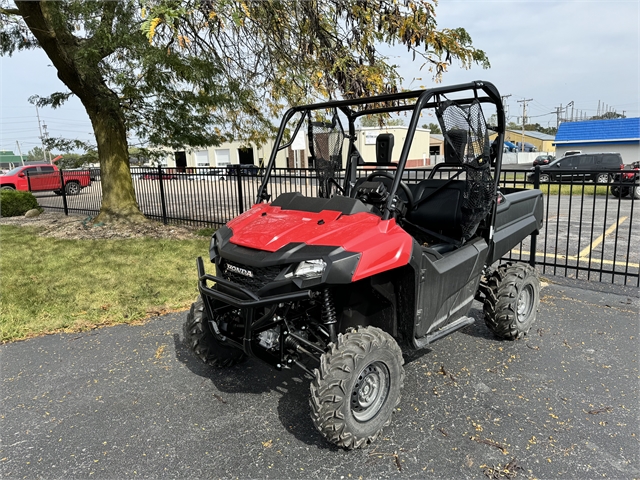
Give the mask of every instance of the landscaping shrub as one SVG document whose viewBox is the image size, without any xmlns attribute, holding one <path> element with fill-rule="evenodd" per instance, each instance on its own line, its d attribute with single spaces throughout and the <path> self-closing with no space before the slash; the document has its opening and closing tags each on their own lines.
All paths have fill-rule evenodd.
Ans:
<svg viewBox="0 0 640 480">
<path fill-rule="evenodd" d="M 28 211 L 35 208 L 39 208 L 37 200 L 31 192 L 12 190 L 7 189 L 5 190 L 0 190 L 0 216 L 6 217 L 19 216 L 23 215 Z"/>
</svg>

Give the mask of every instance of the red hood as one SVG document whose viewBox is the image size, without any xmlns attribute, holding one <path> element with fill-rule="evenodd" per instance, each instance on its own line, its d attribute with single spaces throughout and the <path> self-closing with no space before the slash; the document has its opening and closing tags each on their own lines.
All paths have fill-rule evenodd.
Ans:
<svg viewBox="0 0 640 480">
<path fill-rule="evenodd" d="M 383 220 L 373 213 L 358 213 L 351 215 L 344 215 L 339 211 L 326 210 L 316 213 L 293 210 L 285 210 L 265 204 L 257 204 L 251 209 L 228 223 L 233 232 L 231 243 L 250 248 L 274 252 L 291 243 L 302 243 L 310 245 L 342 247 L 345 251 L 361 253 L 361 258 L 353 278 L 355 280 L 407 264 L 411 255 L 413 238 L 396 224 L 395 220 Z"/>
</svg>

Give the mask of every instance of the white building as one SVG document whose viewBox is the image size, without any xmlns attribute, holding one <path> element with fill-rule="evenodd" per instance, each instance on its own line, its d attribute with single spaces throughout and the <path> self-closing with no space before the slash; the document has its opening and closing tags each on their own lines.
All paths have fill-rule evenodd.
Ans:
<svg viewBox="0 0 640 480">
<path fill-rule="evenodd" d="M 250 145 L 248 148 L 243 142 L 228 142 L 217 146 L 213 146 L 202 149 L 188 149 L 176 151 L 167 155 L 165 164 L 169 167 L 175 167 L 182 169 L 193 167 L 225 167 L 231 164 L 251 164 L 259 166 L 268 162 L 273 148 L 274 140 L 270 140 L 263 146 Z M 398 161 L 407 133 L 407 126 L 393 126 L 384 128 L 366 127 L 357 131 L 356 147 L 366 162 L 375 162 L 375 149 L 377 135 L 384 133 L 390 133 L 394 135 L 394 147 L 392 157 L 393 163 Z M 428 129 L 417 128 L 415 133 L 409 154 L 407 167 L 422 167 L 430 164 L 429 156 L 430 134 Z M 308 156 L 308 137 L 304 135 L 304 150 L 294 150 L 290 147 L 279 152 L 276 158 L 276 168 L 305 168 L 309 167 Z M 343 165 L 346 165 L 348 142 L 345 138 L 342 154 L 343 158 Z"/>
</svg>

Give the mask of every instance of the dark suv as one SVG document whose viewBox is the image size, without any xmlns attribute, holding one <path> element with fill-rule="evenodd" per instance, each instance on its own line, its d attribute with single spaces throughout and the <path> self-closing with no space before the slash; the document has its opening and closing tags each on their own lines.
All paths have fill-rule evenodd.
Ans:
<svg viewBox="0 0 640 480">
<path fill-rule="evenodd" d="M 540 165 L 540 183 L 547 183 L 551 181 L 581 179 L 591 180 L 597 183 L 608 183 L 616 173 L 620 171 L 623 167 L 622 156 L 618 153 L 584 153 L 563 157 L 551 162 L 547 165 Z M 535 174 L 532 169 L 531 173 L 527 176 L 529 181 L 533 181 Z"/>
</svg>

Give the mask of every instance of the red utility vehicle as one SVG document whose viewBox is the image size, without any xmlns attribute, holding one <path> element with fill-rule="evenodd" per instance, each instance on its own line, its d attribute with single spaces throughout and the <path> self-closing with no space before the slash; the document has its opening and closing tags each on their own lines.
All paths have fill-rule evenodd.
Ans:
<svg viewBox="0 0 640 480">
<path fill-rule="evenodd" d="M 62 171 L 62 177 L 57 165 L 44 164 L 31 164 L 17 167 L 0 176 L 0 189 L 15 189 L 15 190 L 36 192 L 45 191 L 52 191 L 58 195 L 62 194 L 62 179 L 64 179 L 65 194 L 70 195 L 75 195 L 79 194 L 82 188 L 91 185 L 90 171 Z"/>
<path fill-rule="evenodd" d="M 640 199 L 640 162 L 635 162 L 629 165 L 625 165 L 623 171 L 614 176 L 610 190 L 611 194 L 615 197 L 624 197 L 629 196 L 635 199 Z"/>
<path fill-rule="evenodd" d="M 528 264 L 499 263 L 505 254 L 542 227 L 543 199 L 540 189 L 499 188 L 506 120 L 500 94 L 491 83 L 480 82 L 366 98 L 334 101 L 291 108 L 284 116 L 254 206 L 216 231 L 211 240 L 208 260 L 215 265 L 215 274 L 206 273 L 202 257 L 197 259 L 200 296 L 185 319 L 184 336 L 189 348 L 203 361 L 215 367 L 230 367 L 251 355 L 278 369 L 297 368 L 311 376 L 310 406 L 312 422 L 327 440 L 345 448 L 358 448 L 375 440 L 389 421 L 400 400 L 404 376 L 402 348 L 421 349 L 475 321 L 469 313 L 474 298 L 484 302 L 484 322 L 498 337 L 515 340 L 527 334 L 536 317 L 540 285 L 534 268 Z M 317 169 L 317 184 L 301 193 L 285 192 L 272 199 L 271 193 L 282 192 L 282 180 L 273 174 L 277 153 L 287 152 L 300 132 L 306 132 L 310 164 Z M 444 136 L 444 159 L 421 178 L 406 168 L 416 127 L 431 113 L 438 119 Z M 393 153 L 394 136 L 381 127 L 373 145 L 355 127 L 361 117 L 374 114 L 389 115 L 398 113 L 409 119 L 400 153 Z M 494 118 L 498 125 L 487 125 L 487 118 Z M 498 133 L 494 142 L 489 141 L 491 131 Z"/>
</svg>

